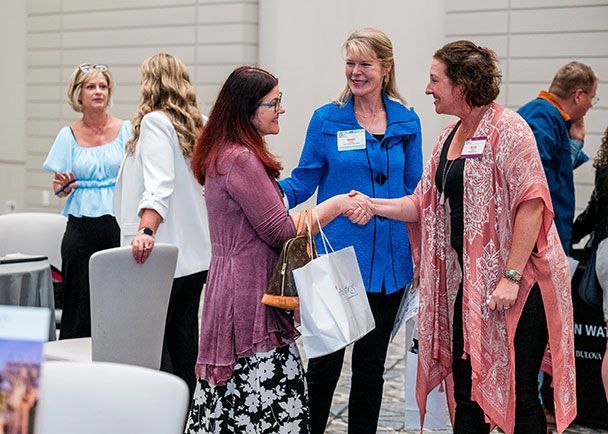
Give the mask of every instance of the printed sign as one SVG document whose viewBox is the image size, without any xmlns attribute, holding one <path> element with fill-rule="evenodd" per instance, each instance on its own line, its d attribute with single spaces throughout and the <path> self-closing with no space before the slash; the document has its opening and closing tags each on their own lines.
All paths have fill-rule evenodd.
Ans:
<svg viewBox="0 0 608 434">
<path fill-rule="evenodd" d="M 40 369 L 43 355 L 42 346 L 49 336 L 50 309 L 12 306 L 0 306 L 0 433 L 25 434 L 33 433 L 34 411 L 38 396 L 38 392 Z"/>
</svg>

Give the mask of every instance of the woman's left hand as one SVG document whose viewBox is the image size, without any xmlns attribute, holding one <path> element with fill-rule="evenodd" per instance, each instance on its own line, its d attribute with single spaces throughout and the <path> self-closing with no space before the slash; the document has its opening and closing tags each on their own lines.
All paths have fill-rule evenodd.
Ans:
<svg viewBox="0 0 608 434">
<path fill-rule="evenodd" d="M 78 187 L 78 183 L 75 179 L 74 174 L 70 172 L 55 172 L 53 182 L 53 187 L 55 195 L 59 197 L 64 197 L 70 194 L 72 190 Z"/>
<path fill-rule="evenodd" d="M 519 285 L 503 277 L 499 281 L 495 290 L 490 297 L 488 304 L 491 310 L 508 310 L 516 303 L 519 287 Z"/>
<path fill-rule="evenodd" d="M 154 237 L 139 232 L 131 242 L 133 256 L 136 262 L 142 264 L 147 260 L 151 253 L 153 249 L 154 245 Z"/>
</svg>

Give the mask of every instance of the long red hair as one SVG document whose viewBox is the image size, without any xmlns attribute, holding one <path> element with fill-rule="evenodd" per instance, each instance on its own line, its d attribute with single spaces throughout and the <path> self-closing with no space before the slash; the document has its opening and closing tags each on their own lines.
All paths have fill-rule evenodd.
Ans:
<svg viewBox="0 0 608 434">
<path fill-rule="evenodd" d="M 197 140 L 191 160 L 192 171 L 200 184 L 204 185 L 206 173 L 214 167 L 223 148 L 230 143 L 237 143 L 249 149 L 264 165 L 270 176 L 277 179 L 282 168 L 281 164 L 267 148 L 265 141 L 253 125 L 251 121 L 261 99 L 271 91 L 278 83 L 278 79 L 268 72 L 260 68 L 249 66 L 242 66 L 233 71 L 222 86 L 208 120 Z"/>
</svg>

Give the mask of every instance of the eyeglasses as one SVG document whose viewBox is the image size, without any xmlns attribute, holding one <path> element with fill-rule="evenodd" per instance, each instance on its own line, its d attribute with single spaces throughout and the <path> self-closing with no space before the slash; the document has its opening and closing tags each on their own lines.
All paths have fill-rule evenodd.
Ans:
<svg viewBox="0 0 608 434">
<path fill-rule="evenodd" d="M 108 65 L 104 64 L 95 64 L 95 65 L 88 63 L 84 63 L 80 65 L 79 64 L 79 69 L 84 73 L 89 73 L 95 70 L 102 72 L 108 71 L 109 69 Z"/>
<path fill-rule="evenodd" d="M 274 107 L 275 114 L 276 113 L 278 113 L 280 109 L 281 105 L 282 96 L 282 92 L 279 92 L 279 96 L 271 101 L 272 102 L 262 103 L 258 103 L 257 106 L 270 107 Z"/>
<path fill-rule="evenodd" d="M 592 97 L 591 94 L 583 89 L 581 89 L 583 92 L 591 97 L 591 106 L 595 106 L 599 101 L 600 100 L 599 97 L 595 96 Z"/>
</svg>

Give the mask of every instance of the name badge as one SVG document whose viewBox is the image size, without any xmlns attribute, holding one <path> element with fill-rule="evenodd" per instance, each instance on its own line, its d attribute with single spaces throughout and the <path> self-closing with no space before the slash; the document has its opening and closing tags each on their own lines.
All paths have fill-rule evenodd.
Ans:
<svg viewBox="0 0 608 434">
<path fill-rule="evenodd" d="M 343 151 L 360 150 L 366 148 L 366 144 L 365 129 L 359 129 L 355 130 L 338 131 L 337 135 L 338 151 Z"/>
<path fill-rule="evenodd" d="M 487 137 L 473 137 L 464 143 L 460 158 L 478 158 L 482 156 L 485 146 L 487 142 Z"/>
</svg>

